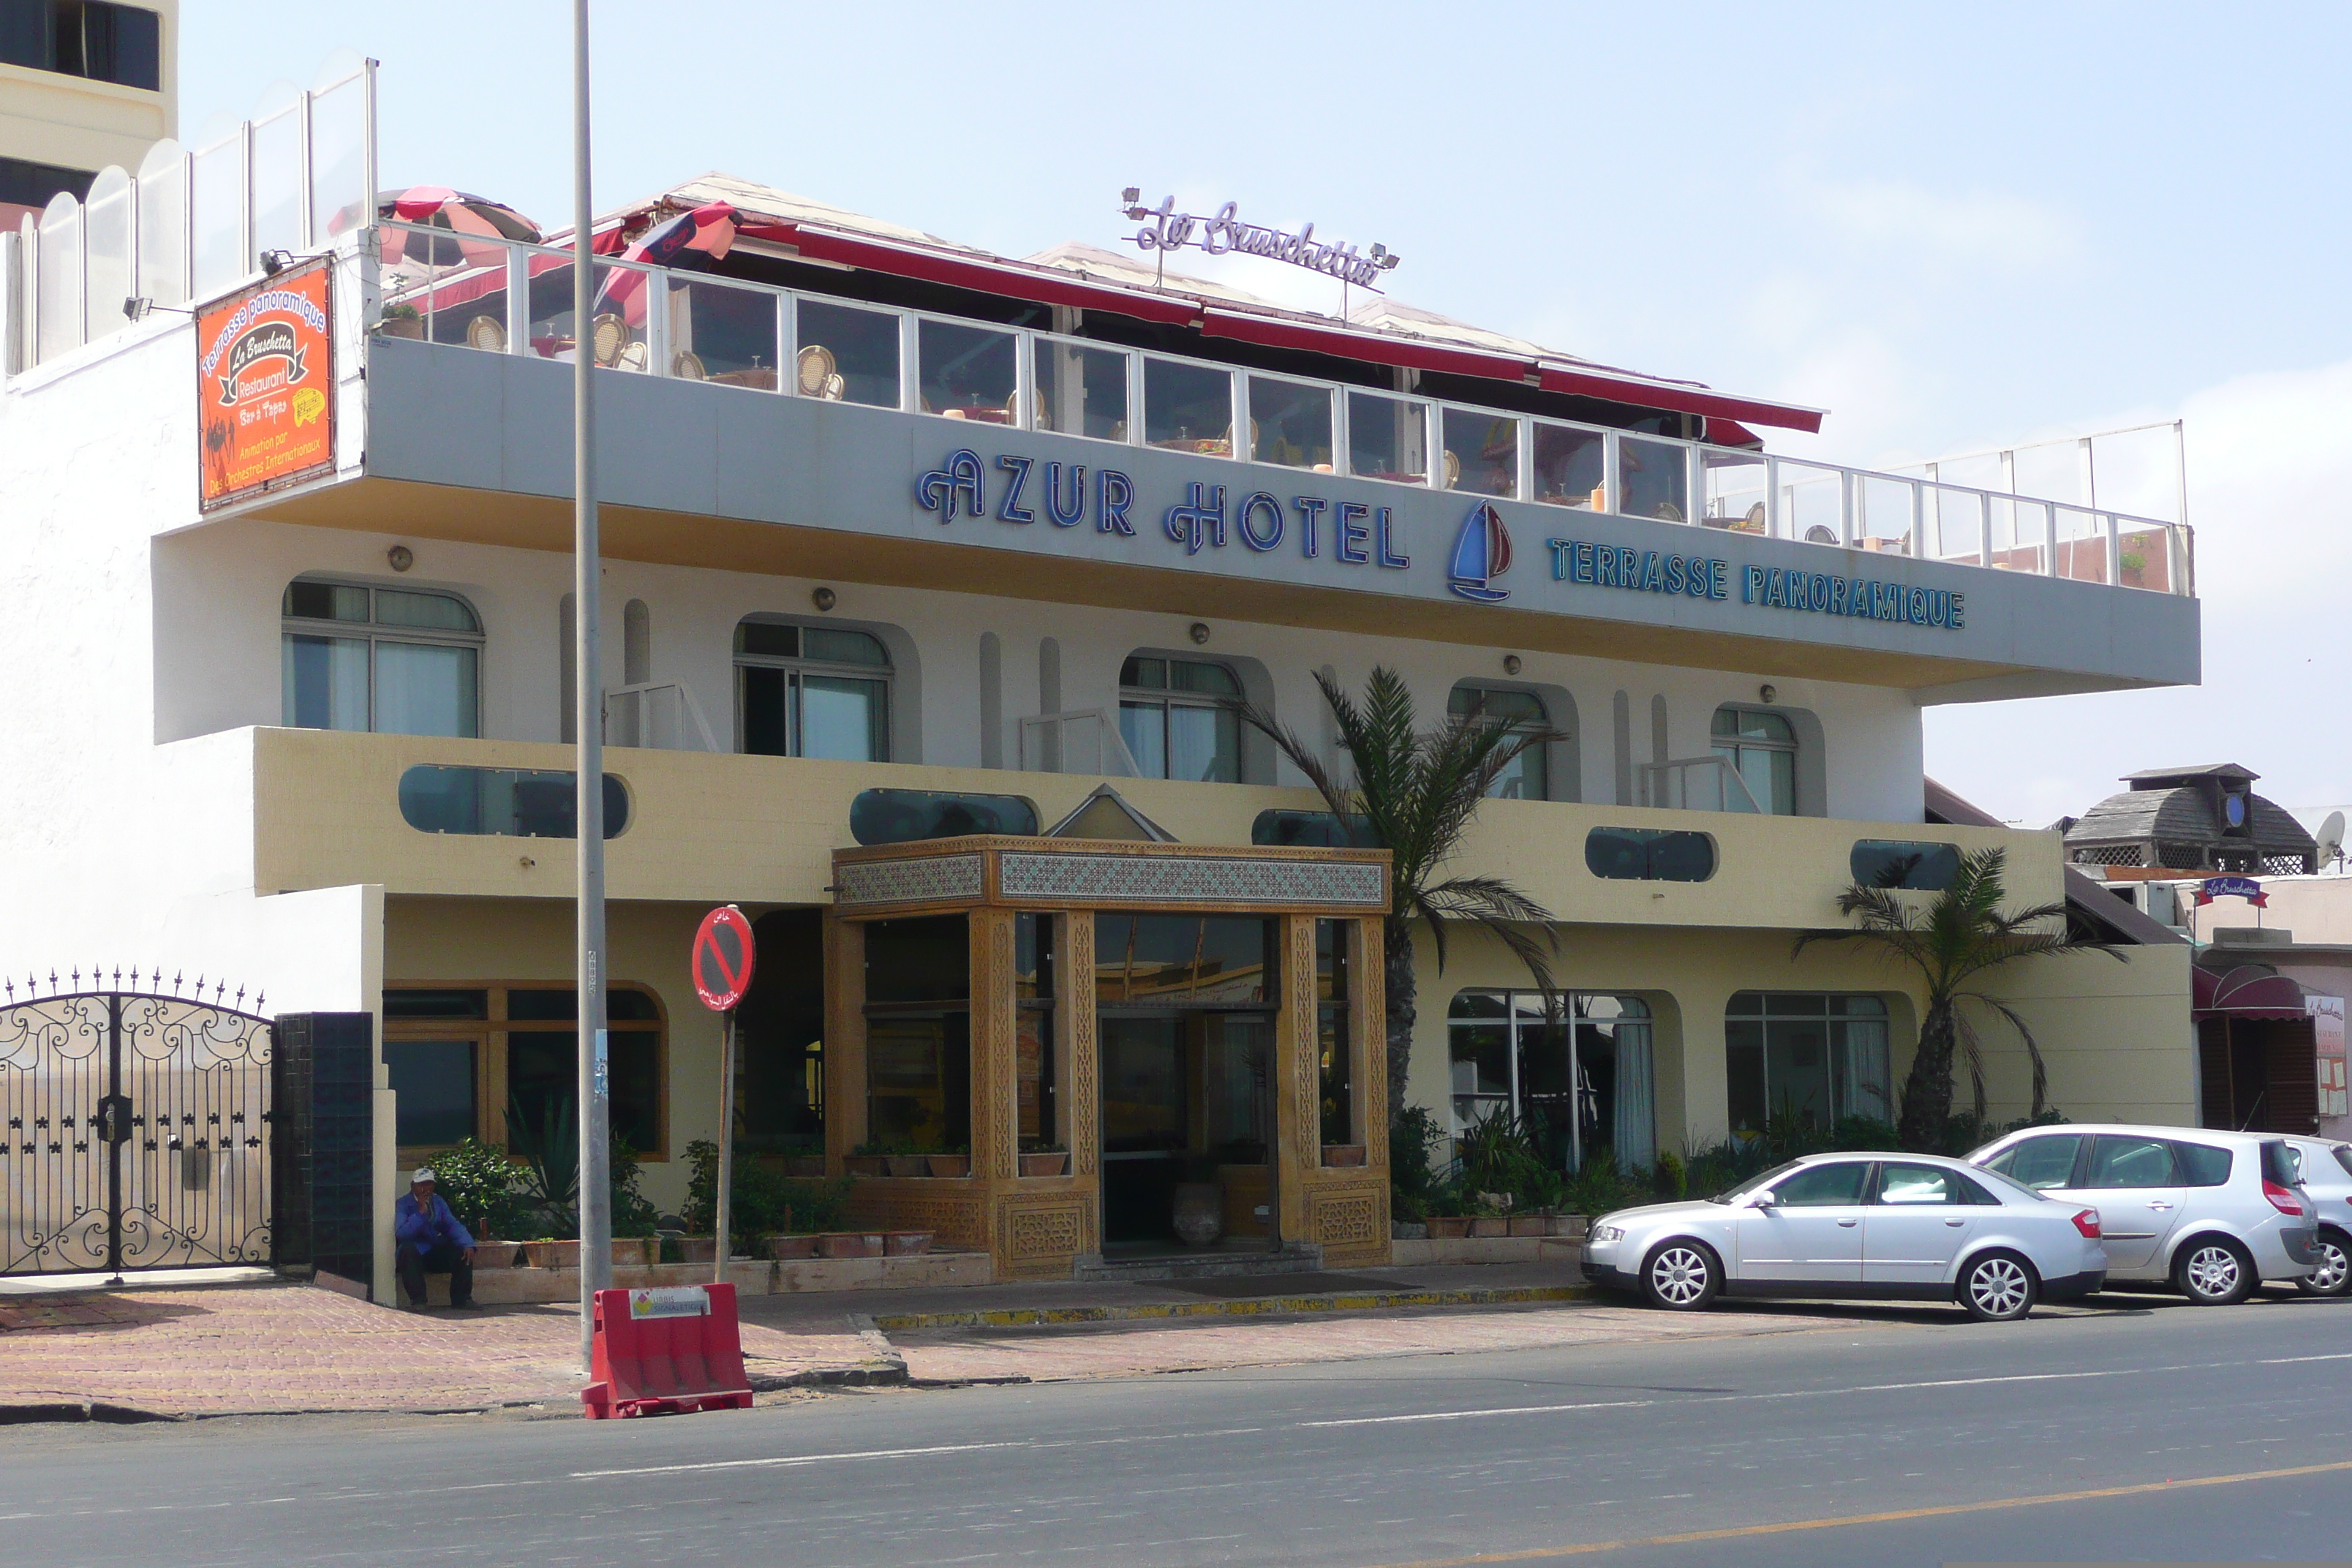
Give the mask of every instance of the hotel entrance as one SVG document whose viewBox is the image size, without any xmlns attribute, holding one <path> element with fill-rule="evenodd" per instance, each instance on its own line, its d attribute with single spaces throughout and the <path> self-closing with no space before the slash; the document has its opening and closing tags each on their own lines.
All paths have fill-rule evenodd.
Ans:
<svg viewBox="0 0 2352 1568">
<path fill-rule="evenodd" d="M 858 1176 L 849 1200 L 858 1224 L 936 1230 L 945 1244 L 992 1252 L 997 1278 L 1067 1278 L 1077 1268 L 1179 1255 L 1317 1248 L 1327 1266 L 1365 1266 L 1389 1258 L 1384 1062 L 1378 958 L 1388 893 L 1384 851 L 1240 847 L 989 836 L 836 851 L 837 905 L 826 917 L 825 1133 L 829 1171 L 878 1150 L 970 1156 L 968 1175 Z"/>
</svg>

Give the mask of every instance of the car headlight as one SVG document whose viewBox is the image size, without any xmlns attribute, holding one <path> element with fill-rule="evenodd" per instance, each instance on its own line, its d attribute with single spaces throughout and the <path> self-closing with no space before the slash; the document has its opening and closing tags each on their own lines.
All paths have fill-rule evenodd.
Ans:
<svg viewBox="0 0 2352 1568">
<path fill-rule="evenodd" d="M 1625 1233 L 1623 1227 L 1612 1225 L 1603 1225 L 1594 1228 L 1591 1234 L 1592 1239 L 1598 1242 L 1615 1242 L 1623 1239 Z"/>
</svg>

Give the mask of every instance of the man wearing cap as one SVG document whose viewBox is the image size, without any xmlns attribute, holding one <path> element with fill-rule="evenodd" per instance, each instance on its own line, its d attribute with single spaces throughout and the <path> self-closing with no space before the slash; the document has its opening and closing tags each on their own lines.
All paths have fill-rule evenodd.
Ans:
<svg viewBox="0 0 2352 1568">
<path fill-rule="evenodd" d="M 447 1273 L 450 1277 L 450 1297 L 452 1308 L 472 1308 L 472 1266 L 475 1254 L 475 1240 L 436 1190 L 436 1174 L 430 1167 L 415 1170 L 409 1193 L 397 1200 L 394 1209 L 398 1270 L 404 1294 L 411 1308 L 421 1309 L 426 1305 L 426 1273 Z"/>
</svg>

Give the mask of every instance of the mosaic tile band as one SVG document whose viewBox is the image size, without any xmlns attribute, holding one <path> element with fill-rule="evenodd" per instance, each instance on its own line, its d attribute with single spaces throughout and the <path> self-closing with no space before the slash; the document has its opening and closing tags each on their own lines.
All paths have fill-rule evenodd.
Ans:
<svg viewBox="0 0 2352 1568">
<path fill-rule="evenodd" d="M 838 868 L 838 900 L 844 906 L 980 900 L 983 891 L 982 857 L 975 853 L 948 856 L 891 859 L 844 865 Z"/>
<path fill-rule="evenodd" d="M 1376 912 L 1386 908 L 1384 868 L 1377 863 L 1259 859 L 1224 857 L 1122 856 L 1006 851 L 1000 858 L 1000 884 L 1003 897 L 1098 904 L 1171 902 L 1214 902 L 1263 907 L 1307 906 L 1356 908 Z"/>
</svg>

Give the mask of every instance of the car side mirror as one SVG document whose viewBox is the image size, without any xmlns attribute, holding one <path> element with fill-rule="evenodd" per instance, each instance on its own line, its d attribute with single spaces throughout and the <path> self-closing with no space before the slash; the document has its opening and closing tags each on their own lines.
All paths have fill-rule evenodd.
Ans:
<svg viewBox="0 0 2352 1568">
<path fill-rule="evenodd" d="M 1760 1209 L 1769 1210 L 1778 1206 L 1777 1195 L 1771 1189 L 1766 1189 L 1750 1195 L 1749 1205 Z"/>
</svg>

